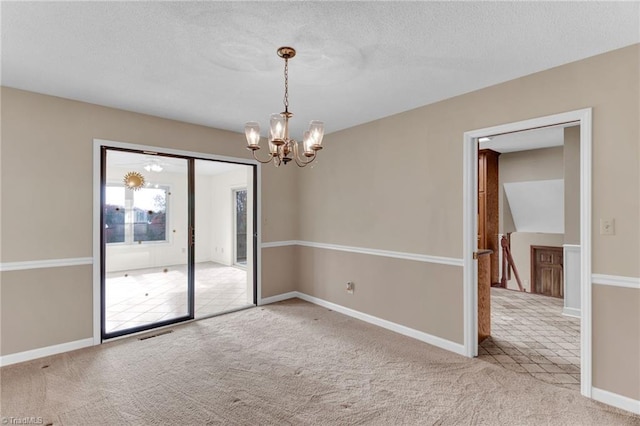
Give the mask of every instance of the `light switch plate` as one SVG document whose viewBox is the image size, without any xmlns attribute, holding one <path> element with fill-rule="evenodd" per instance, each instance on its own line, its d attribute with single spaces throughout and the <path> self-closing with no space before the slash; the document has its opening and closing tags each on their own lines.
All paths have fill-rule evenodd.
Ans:
<svg viewBox="0 0 640 426">
<path fill-rule="evenodd" d="M 608 219 L 600 219 L 600 234 L 603 235 L 614 235 L 615 233 L 615 220 L 612 218 Z"/>
</svg>

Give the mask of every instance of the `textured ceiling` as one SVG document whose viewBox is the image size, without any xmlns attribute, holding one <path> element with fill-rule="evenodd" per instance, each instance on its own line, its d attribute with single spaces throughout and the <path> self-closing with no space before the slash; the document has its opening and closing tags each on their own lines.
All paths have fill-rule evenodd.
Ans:
<svg viewBox="0 0 640 426">
<path fill-rule="evenodd" d="M 582 2 L 127 2 L 2 2 L 2 85 L 241 132 L 245 121 L 258 120 L 266 130 L 270 113 L 282 111 L 283 62 L 275 53 L 278 46 L 291 45 L 299 51 L 290 64 L 290 109 L 294 112 L 292 136 L 299 137 L 311 118 L 325 121 L 328 133 L 617 48 L 640 42 L 640 3 Z"/>
</svg>

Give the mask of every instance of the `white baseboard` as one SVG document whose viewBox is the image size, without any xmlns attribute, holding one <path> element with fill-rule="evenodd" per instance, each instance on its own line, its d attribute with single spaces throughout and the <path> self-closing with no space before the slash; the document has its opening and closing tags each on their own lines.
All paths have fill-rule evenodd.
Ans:
<svg viewBox="0 0 640 426">
<path fill-rule="evenodd" d="M 0 356 L 0 366 L 5 366 L 18 363 L 58 354 L 83 348 L 93 346 L 94 342 L 93 337 L 56 345 L 40 348 L 8 355 Z"/>
<path fill-rule="evenodd" d="M 343 314 L 384 328 L 438 347 L 465 356 L 465 349 L 463 345 L 423 332 L 386 320 L 330 302 L 299 292 L 291 292 L 297 294 L 293 296 L 309 302 L 335 311 Z M 286 293 L 288 296 L 290 293 Z"/>
<path fill-rule="evenodd" d="M 274 303 L 294 298 L 298 297 L 298 292 L 294 291 L 286 293 L 285 293 L 265 298 L 263 298 L 259 301 L 258 305 L 265 305 Z"/>
<path fill-rule="evenodd" d="M 572 317 L 581 318 L 581 310 L 579 309 L 564 307 L 562 313 L 563 315 Z"/>
<path fill-rule="evenodd" d="M 631 412 L 640 415 L 640 401 L 604 390 L 592 387 L 592 398 L 597 401 Z"/>
</svg>

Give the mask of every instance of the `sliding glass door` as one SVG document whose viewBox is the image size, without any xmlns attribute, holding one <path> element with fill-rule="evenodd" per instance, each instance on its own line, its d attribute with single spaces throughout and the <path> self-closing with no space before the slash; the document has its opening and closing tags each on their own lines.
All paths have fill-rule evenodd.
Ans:
<svg viewBox="0 0 640 426">
<path fill-rule="evenodd" d="M 103 147 L 101 161 L 101 218 L 102 338 L 107 339 L 195 318 L 200 318 L 256 305 L 256 257 L 255 166 L 142 151 Z"/>
<path fill-rule="evenodd" d="M 190 300 L 189 272 L 190 218 L 189 199 L 189 159 L 117 150 L 105 149 L 103 155 L 103 280 L 103 337 L 108 338 L 165 324 L 192 317 L 189 307 Z"/>
<path fill-rule="evenodd" d="M 255 277 L 254 166 L 234 164 L 198 159 L 195 163 L 195 192 L 196 196 L 195 211 L 196 225 L 195 242 L 195 317 L 200 318 L 244 308 L 255 304 Z"/>
</svg>

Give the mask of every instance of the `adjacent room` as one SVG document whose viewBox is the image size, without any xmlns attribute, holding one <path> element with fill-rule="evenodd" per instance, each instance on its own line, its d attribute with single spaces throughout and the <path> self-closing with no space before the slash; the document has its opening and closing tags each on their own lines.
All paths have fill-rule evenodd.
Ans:
<svg viewBox="0 0 640 426">
<path fill-rule="evenodd" d="M 11 424 L 151 424 L 316 425 L 521 424 L 640 425 L 640 59 L 640 1 L 625 2 L 62 2 L 2 1 L 0 7 L 2 33 L 0 111 L 0 422 Z"/>
<path fill-rule="evenodd" d="M 479 248 L 489 250 L 487 264 L 492 289 L 485 289 L 490 297 L 488 312 L 481 312 L 491 321 L 480 340 L 479 357 L 513 371 L 531 375 L 543 381 L 576 390 L 580 390 L 580 201 L 580 131 L 578 125 L 563 124 L 550 127 L 479 139 L 479 152 Z"/>
<path fill-rule="evenodd" d="M 171 157 L 158 154 L 106 149 L 104 155 L 104 193 L 102 225 L 106 231 L 100 248 L 104 257 L 103 296 L 103 338 L 115 337 L 170 323 L 177 319 L 188 317 L 192 309 L 196 319 L 254 305 L 253 218 L 253 167 L 225 162 Z M 194 306 L 190 306 L 189 294 L 191 278 L 194 282 Z M 189 167 L 194 169 L 194 189 L 189 190 Z M 193 249 L 194 265 L 189 263 L 190 245 Z"/>
</svg>

